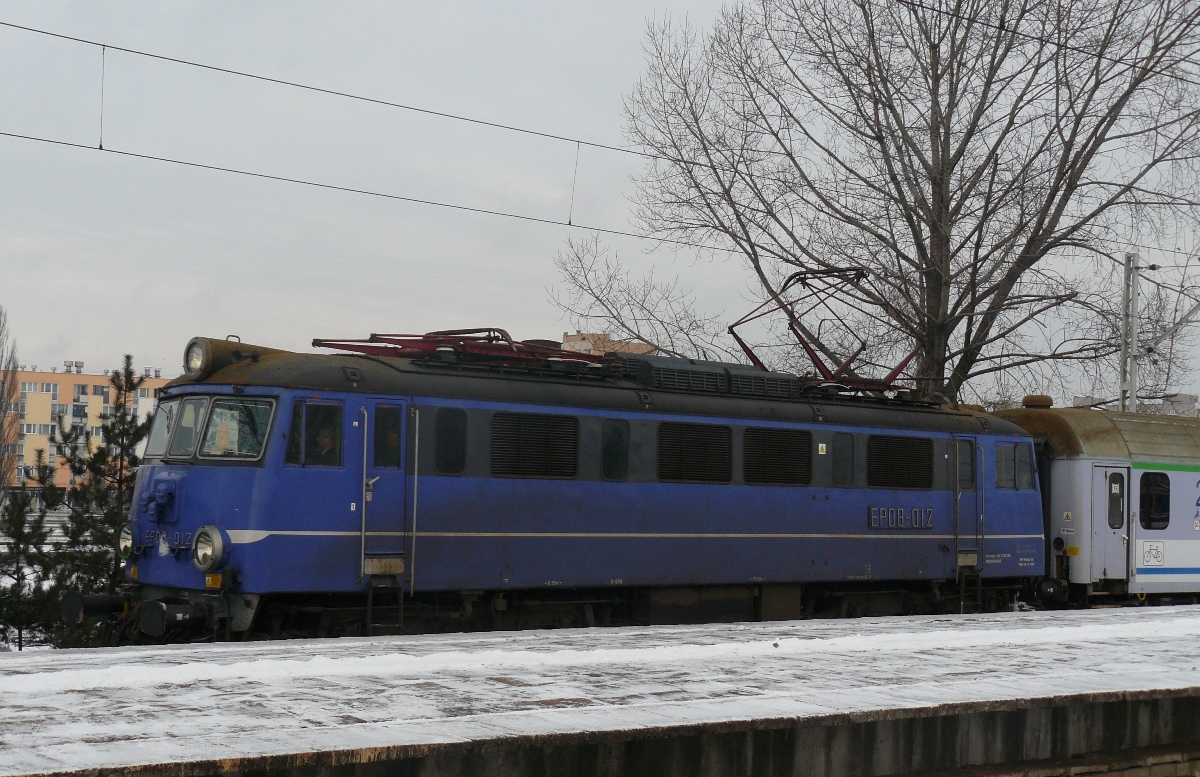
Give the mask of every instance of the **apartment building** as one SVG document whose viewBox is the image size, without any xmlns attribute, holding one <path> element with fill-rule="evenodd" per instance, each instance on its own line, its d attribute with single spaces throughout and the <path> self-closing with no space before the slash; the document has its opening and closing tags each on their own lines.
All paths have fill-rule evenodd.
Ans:
<svg viewBox="0 0 1200 777">
<path fill-rule="evenodd" d="M 83 362 L 65 362 L 61 372 L 57 367 L 47 371 L 39 371 L 35 365 L 22 365 L 18 375 L 20 391 L 19 399 L 6 409 L 19 415 L 18 423 L 12 426 L 11 439 L 0 440 L 7 450 L 17 455 L 17 465 L 9 471 L 0 473 L 0 487 L 20 484 L 25 478 L 25 467 L 35 464 L 37 449 L 45 450 L 49 462 L 54 448 L 51 437 L 57 437 L 58 417 L 64 418 L 72 425 L 85 427 L 91 432 L 93 444 L 99 444 L 102 417 L 112 410 L 112 388 L 107 371 L 97 374 L 85 373 Z M 170 379 L 147 367 L 140 370 L 146 379 L 133 400 L 133 409 L 141 419 L 152 414 L 159 391 Z M 64 487 L 69 486 L 69 473 L 55 457 L 55 483 Z"/>
</svg>

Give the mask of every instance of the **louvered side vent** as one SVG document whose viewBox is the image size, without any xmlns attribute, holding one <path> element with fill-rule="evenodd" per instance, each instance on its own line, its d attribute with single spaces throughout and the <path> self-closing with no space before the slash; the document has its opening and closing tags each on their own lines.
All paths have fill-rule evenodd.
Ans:
<svg viewBox="0 0 1200 777">
<path fill-rule="evenodd" d="M 867 452 L 867 478 L 869 487 L 889 489 L 927 490 L 933 487 L 933 441 L 928 438 L 870 435 L 868 439 Z"/>
<path fill-rule="evenodd" d="M 799 380 L 761 376 L 736 375 L 732 376 L 732 393 L 744 396 L 753 396 L 783 399 L 793 399 L 799 397 Z"/>
<path fill-rule="evenodd" d="M 747 428 L 744 434 L 744 467 L 745 482 L 749 484 L 782 485 L 804 485 L 811 482 L 812 464 L 812 437 L 811 432 L 781 429 Z"/>
<path fill-rule="evenodd" d="M 732 460 L 731 429 L 725 426 L 672 423 L 661 423 L 658 432 L 658 472 L 660 480 L 680 482 L 730 482 L 732 471 Z"/>
<path fill-rule="evenodd" d="M 539 414 L 498 413 L 493 414 L 491 426 L 491 474 L 498 477 L 533 478 L 575 478 L 577 470 L 578 442 L 578 419 L 571 416 Z"/>
<path fill-rule="evenodd" d="M 724 375 L 719 373 L 705 371 L 664 368 L 655 368 L 655 386 L 664 390 L 700 393 L 724 393 Z"/>
</svg>

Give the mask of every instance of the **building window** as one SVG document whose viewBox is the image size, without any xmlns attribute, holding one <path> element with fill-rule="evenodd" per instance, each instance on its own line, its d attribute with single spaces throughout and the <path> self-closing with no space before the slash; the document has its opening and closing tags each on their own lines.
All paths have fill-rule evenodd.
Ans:
<svg viewBox="0 0 1200 777">
<path fill-rule="evenodd" d="M 729 482 L 732 474 L 732 432 L 730 427 L 713 425 L 663 422 L 658 427 L 658 476 L 660 481 L 675 482 Z"/>
<path fill-rule="evenodd" d="M 493 415 L 491 426 L 491 471 L 494 476 L 530 478 L 575 478 L 577 470 L 578 440 L 578 419 L 573 416 L 498 412 Z"/>
<path fill-rule="evenodd" d="M 744 475 L 746 484 L 783 485 L 805 485 L 810 483 L 812 467 L 812 435 L 809 431 L 763 428 L 747 428 L 744 433 Z"/>
<path fill-rule="evenodd" d="M 1162 530 L 1168 528 L 1170 516 L 1170 482 L 1167 474 L 1160 472 L 1145 472 L 1140 476 L 1139 501 L 1139 519 L 1141 527 L 1148 530 Z"/>
<path fill-rule="evenodd" d="M 869 435 L 867 443 L 867 485 L 872 488 L 915 490 L 927 490 L 933 487 L 933 441 L 929 438 L 876 435 Z"/>
</svg>

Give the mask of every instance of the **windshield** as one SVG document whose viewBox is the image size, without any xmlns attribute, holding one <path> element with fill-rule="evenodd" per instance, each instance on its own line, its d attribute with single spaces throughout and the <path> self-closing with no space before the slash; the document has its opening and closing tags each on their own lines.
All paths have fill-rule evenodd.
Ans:
<svg viewBox="0 0 1200 777">
<path fill-rule="evenodd" d="M 166 449 L 167 442 L 173 429 L 178 405 L 178 400 L 168 400 L 160 403 L 157 408 L 147 442 L 144 458 L 157 458 L 162 456 Z"/>
<path fill-rule="evenodd" d="M 190 457 L 195 448 L 200 423 L 203 417 L 207 399 L 197 398 L 190 398 L 182 401 L 168 451 L 168 455 L 172 457 Z"/>
<path fill-rule="evenodd" d="M 223 457 L 243 459 L 256 459 L 261 453 L 266 439 L 273 404 L 267 400 L 243 400 L 221 399 L 215 400 L 206 426 L 200 450 L 201 457 Z"/>
</svg>

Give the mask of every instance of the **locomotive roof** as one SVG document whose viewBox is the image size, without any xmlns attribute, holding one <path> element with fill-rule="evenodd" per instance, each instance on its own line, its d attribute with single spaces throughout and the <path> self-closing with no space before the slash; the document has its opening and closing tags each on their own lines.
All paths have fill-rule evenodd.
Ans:
<svg viewBox="0 0 1200 777">
<path fill-rule="evenodd" d="M 388 395 L 407 395 L 583 407 L 631 412 L 645 411 L 799 422 L 820 422 L 974 434 L 985 432 L 1024 435 L 1023 430 L 1008 421 L 968 408 L 955 409 L 928 403 L 804 391 L 799 378 L 783 373 L 769 373 L 742 365 L 673 358 L 624 355 L 613 370 L 568 369 L 558 372 L 447 363 L 431 360 L 355 354 L 305 354 L 210 339 L 220 352 L 215 368 L 199 378 L 185 375 L 171 381 L 164 390 L 172 394 L 203 385 L 264 386 L 292 389 Z"/>
<path fill-rule="evenodd" d="M 1055 458 L 1111 458 L 1137 461 L 1195 463 L 1200 459 L 1200 419 L 1189 417 L 1120 412 L 1075 407 L 1069 408 L 1025 408 L 1001 411 L 996 414 L 1028 430 L 1034 437 L 1048 442 Z"/>
</svg>

